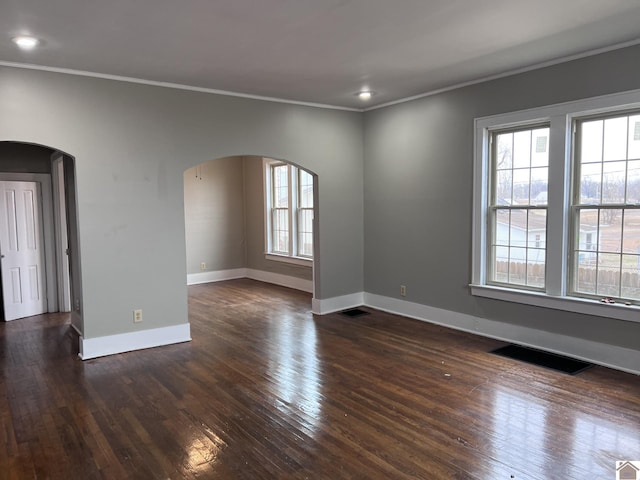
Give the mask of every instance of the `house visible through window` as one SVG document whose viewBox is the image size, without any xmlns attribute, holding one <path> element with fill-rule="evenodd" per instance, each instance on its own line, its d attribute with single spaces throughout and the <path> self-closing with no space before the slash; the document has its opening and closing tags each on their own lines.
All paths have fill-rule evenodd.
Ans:
<svg viewBox="0 0 640 480">
<path fill-rule="evenodd" d="M 285 261 L 294 261 L 309 262 L 313 257 L 313 222 L 314 208 L 313 177 L 308 172 L 289 164 L 266 159 L 264 163 L 265 181 L 265 198 L 266 252 L 274 259 L 279 259 Z"/>
<path fill-rule="evenodd" d="M 640 121 L 640 113 L 581 119 L 576 122 L 576 151 L 574 167 L 574 190 L 572 212 L 574 235 L 578 238 L 573 242 L 572 257 L 572 291 L 577 295 L 596 297 L 604 296 L 628 300 L 640 300 L 640 285 L 638 281 L 640 261 L 640 139 L 637 132 Z"/>
<path fill-rule="evenodd" d="M 476 133 L 472 294 L 630 320 L 639 320 L 640 292 L 640 91 L 476 119 Z M 602 310 L 601 304 L 616 304 L 614 309 Z"/>
<path fill-rule="evenodd" d="M 549 128 L 544 126 L 539 128 L 493 132 L 491 140 L 492 148 L 491 152 L 493 192 L 489 204 L 489 211 L 491 238 L 489 276 L 491 283 L 513 285 L 522 287 L 539 289 L 545 287 L 545 270 L 546 254 L 540 238 L 545 235 L 547 207 L 546 195 L 548 188 L 548 152 L 546 148 L 546 140 L 549 134 Z"/>
</svg>

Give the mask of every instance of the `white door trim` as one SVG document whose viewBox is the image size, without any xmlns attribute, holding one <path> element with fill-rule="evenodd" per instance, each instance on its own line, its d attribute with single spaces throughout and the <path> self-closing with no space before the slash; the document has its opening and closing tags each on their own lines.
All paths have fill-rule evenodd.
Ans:
<svg viewBox="0 0 640 480">
<path fill-rule="evenodd" d="M 63 153 L 57 152 L 51 156 L 52 164 L 52 193 L 55 236 L 56 263 L 58 302 L 59 311 L 64 312 L 71 312 L 70 276 L 68 250 L 69 246 L 68 241 L 67 218 L 66 205 L 63 164 Z"/>
<path fill-rule="evenodd" d="M 47 303 L 47 312 L 58 312 L 56 269 L 55 262 L 55 240 L 53 224 L 52 192 L 51 183 L 51 175 L 47 174 L 29 173 L 0 173 L 0 181 L 12 181 L 39 182 L 42 196 L 42 215 L 44 243 L 45 265 L 45 276 Z"/>
</svg>

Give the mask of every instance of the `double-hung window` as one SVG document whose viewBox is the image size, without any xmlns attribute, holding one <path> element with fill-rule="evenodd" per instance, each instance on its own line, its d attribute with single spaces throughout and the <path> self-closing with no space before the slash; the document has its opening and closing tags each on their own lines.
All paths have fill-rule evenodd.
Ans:
<svg viewBox="0 0 640 480">
<path fill-rule="evenodd" d="M 640 173 L 640 92 L 636 91 L 477 119 L 475 141 L 472 294 L 481 296 L 628 320 L 640 320 Z"/>
<path fill-rule="evenodd" d="M 307 172 L 290 164 L 265 159 L 264 165 L 265 179 L 265 197 L 266 253 L 272 259 L 301 263 L 310 262 L 313 257 L 313 217 L 314 207 L 313 176 Z"/>
<path fill-rule="evenodd" d="M 638 281 L 640 262 L 640 112 L 617 114 L 576 120 L 576 132 L 574 174 L 574 192 L 572 200 L 572 273 L 571 290 L 577 295 L 596 298 L 605 297 L 630 301 L 640 301 L 640 285 Z"/>
<path fill-rule="evenodd" d="M 548 187 L 548 146 L 549 128 L 545 125 L 531 128 L 498 130 L 491 133 L 491 191 L 488 212 L 490 226 L 489 271 L 489 282 L 498 285 L 511 285 L 523 288 L 539 290 L 545 287 L 547 197 Z"/>
</svg>

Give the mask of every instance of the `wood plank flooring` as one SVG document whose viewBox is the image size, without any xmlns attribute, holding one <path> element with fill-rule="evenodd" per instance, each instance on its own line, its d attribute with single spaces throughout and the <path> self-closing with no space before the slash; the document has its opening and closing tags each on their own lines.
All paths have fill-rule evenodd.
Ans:
<svg viewBox="0 0 640 480">
<path fill-rule="evenodd" d="M 250 280 L 237 280 L 188 288 L 193 342 L 85 361 L 77 359 L 76 340 L 65 315 L 47 315 L 0 324 L 0 479 L 481 479 L 486 480 L 615 479 L 616 460 L 640 460 L 640 383 L 637 376 L 599 367 L 571 376 L 486 353 L 503 343 L 364 308 L 372 313 L 353 319 L 337 313 L 315 318 L 310 312 L 310 295 Z"/>
</svg>

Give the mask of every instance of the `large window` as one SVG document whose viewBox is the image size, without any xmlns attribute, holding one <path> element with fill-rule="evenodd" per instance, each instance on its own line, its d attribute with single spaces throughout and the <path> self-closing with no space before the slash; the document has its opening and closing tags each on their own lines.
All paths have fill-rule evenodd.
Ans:
<svg viewBox="0 0 640 480">
<path fill-rule="evenodd" d="M 271 160 L 265 160 L 265 196 L 266 252 L 273 258 L 288 261 L 300 260 L 304 262 L 310 261 L 313 256 L 313 213 L 314 209 L 313 178 L 311 174 L 292 165 Z"/>
<path fill-rule="evenodd" d="M 639 321 L 640 289 L 640 91 L 476 119 L 473 263 L 472 294 L 592 314 Z"/>
<path fill-rule="evenodd" d="M 574 239 L 572 243 L 572 290 L 575 294 L 598 298 L 602 296 L 630 301 L 640 301 L 639 269 L 640 265 L 640 113 L 582 119 L 576 122 L 576 151 L 574 169 L 575 184 L 572 211 Z"/>
<path fill-rule="evenodd" d="M 545 287 L 547 194 L 548 190 L 548 147 L 549 127 L 543 127 L 491 132 L 492 189 L 489 204 L 490 233 L 491 237 L 490 248 L 489 278 L 492 283 L 498 284 L 515 285 L 523 288 L 540 289 Z"/>
</svg>

